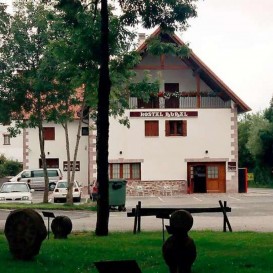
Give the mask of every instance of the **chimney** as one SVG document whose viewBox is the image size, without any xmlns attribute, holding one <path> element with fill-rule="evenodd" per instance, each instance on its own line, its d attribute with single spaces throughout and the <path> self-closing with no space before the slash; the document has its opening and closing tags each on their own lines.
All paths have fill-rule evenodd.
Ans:
<svg viewBox="0 0 273 273">
<path fill-rule="evenodd" d="M 139 46 L 143 44 L 145 42 L 146 38 L 146 34 L 144 33 L 139 33 L 138 36 L 138 44 Z"/>
</svg>

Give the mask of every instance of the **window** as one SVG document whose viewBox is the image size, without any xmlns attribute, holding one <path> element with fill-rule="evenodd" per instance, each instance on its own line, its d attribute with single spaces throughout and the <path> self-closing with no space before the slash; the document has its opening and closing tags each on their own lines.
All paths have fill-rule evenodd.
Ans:
<svg viewBox="0 0 273 273">
<path fill-rule="evenodd" d="M 166 132 L 166 136 L 187 136 L 187 121 L 185 120 L 167 120 L 165 126 L 166 124 L 166 129 L 165 127 Z"/>
<path fill-rule="evenodd" d="M 179 97 L 178 97 L 171 95 L 176 92 L 179 92 L 179 83 L 165 83 L 164 88 L 166 93 L 167 93 L 171 96 L 167 99 L 165 99 L 165 108 L 179 108 Z"/>
<path fill-rule="evenodd" d="M 141 163 L 110 163 L 109 166 L 109 178 L 112 179 L 141 179 L 140 164 Z"/>
<path fill-rule="evenodd" d="M 59 168 L 59 159 L 57 158 L 46 158 L 46 162 L 47 168 Z M 39 168 L 40 168 L 44 167 L 42 165 L 42 161 L 43 160 L 39 159 Z"/>
<path fill-rule="evenodd" d="M 10 135 L 9 134 L 5 134 L 3 135 L 4 139 L 4 145 L 10 145 Z"/>
<path fill-rule="evenodd" d="M 43 130 L 44 136 L 44 140 L 55 140 L 55 127 L 44 127 Z"/>
<path fill-rule="evenodd" d="M 80 128 L 82 129 L 82 136 L 88 136 L 89 134 L 89 127 L 84 127 Z"/>
<path fill-rule="evenodd" d="M 218 167 L 216 166 L 208 166 L 207 173 L 208 171 L 208 178 L 212 178 L 217 179 L 218 177 Z"/>
<path fill-rule="evenodd" d="M 158 121 L 145 121 L 145 136 L 159 136 L 159 130 Z"/>
<path fill-rule="evenodd" d="M 120 167 L 121 164 L 112 164 L 112 178 L 121 178 L 120 171 L 121 168 Z"/>
</svg>

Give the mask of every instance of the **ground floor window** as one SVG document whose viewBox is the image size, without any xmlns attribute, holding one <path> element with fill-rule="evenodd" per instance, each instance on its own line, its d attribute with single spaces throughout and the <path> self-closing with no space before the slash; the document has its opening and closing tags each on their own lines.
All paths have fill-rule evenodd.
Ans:
<svg viewBox="0 0 273 273">
<path fill-rule="evenodd" d="M 140 163 L 110 163 L 109 166 L 109 178 L 112 179 L 141 179 L 141 167 Z"/>
<path fill-rule="evenodd" d="M 47 168 L 59 168 L 59 159 L 57 158 L 47 158 L 46 161 Z M 42 164 L 42 160 L 40 158 L 39 160 L 39 168 L 43 168 Z"/>
</svg>

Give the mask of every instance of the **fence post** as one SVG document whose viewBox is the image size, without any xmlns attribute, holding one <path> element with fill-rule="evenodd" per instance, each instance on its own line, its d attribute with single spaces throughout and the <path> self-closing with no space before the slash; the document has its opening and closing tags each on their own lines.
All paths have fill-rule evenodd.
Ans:
<svg viewBox="0 0 273 273">
<path fill-rule="evenodd" d="M 137 216 L 138 220 L 137 221 L 137 229 L 139 233 L 141 230 L 141 201 L 138 201 L 138 205 Z"/>
<path fill-rule="evenodd" d="M 219 203 L 223 213 L 224 221 L 223 231 L 226 232 L 226 224 L 228 227 L 230 232 L 232 232 L 232 229 L 226 213 L 227 202 L 225 200 L 224 202 L 224 206 L 221 200 L 219 200 Z"/>
<path fill-rule="evenodd" d="M 134 222 L 133 233 L 136 234 L 137 224 L 138 217 L 137 216 L 138 208 L 138 204 L 137 204 L 135 209 Z"/>
</svg>

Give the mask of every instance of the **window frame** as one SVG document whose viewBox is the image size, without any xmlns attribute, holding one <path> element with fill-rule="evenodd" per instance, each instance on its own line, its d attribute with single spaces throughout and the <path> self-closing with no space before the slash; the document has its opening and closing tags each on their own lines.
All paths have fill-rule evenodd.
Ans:
<svg viewBox="0 0 273 273">
<path fill-rule="evenodd" d="M 3 145 L 11 145 L 10 140 L 11 136 L 10 138 L 10 134 L 3 134 Z"/>
<path fill-rule="evenodd" d="M 165 135 L 169 137 L 170 136 L 187 136 L 187 120 L 166 120 L 165 123 Z M 171 132 L 171 124 L 173 124 L 174 128 L 173 127 L 174 132 Z M 180 134 L 178 127 L 180 123 L 181 125 L 181 132 Z"/>
<path fill-rule="evenodd" d="M 83 127 L 81 127 L 81 135 L 84 136 L 88 136 L 89 134 L 89 127 L 87 126 Z"/>
<path fill-rule="evenodd" d="M 130 163 L 126 162 L 124 163 L 109 163 L 108 171 L 109 175 L 109 179 L 118 179 L 135 180 L 141 180 L 141 163 L 137 162 Z M 128 168 L 128 164 L 130 169 L 129 172 L 129 177 L 124 177 L 123 168 L 125 164 Z M 119 175 L 117 176 L 113 176 L 114 172 L 113 167 L 114 165 L 118 165 L 119 167 Z M 137 170 L 138 176 L 134 176 L 135 174 L 136 169 L 134 169 L 134 166 L 137 166 Z M 127 173 L 128 175 L 128 172 Z"/>
</svg>

